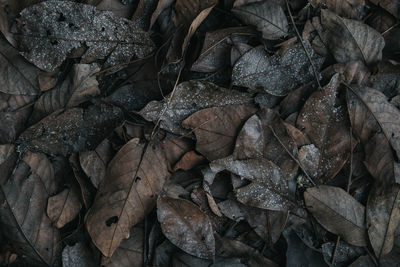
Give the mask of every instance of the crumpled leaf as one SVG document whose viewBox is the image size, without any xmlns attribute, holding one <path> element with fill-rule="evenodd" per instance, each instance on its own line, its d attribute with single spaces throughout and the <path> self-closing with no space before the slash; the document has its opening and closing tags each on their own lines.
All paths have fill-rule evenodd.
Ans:
<svg viewBox="0 0 400 267">
<path fill-rule="evenodd" d="M 348 120 L 348 115 L 346 114 L 345 105 L 339 102 L 336 97 L 340 81 L 338 75 L 335 75 L 327 85 L 321 90 L 313 93 L 308 99 L 301 110 L 297 119 L 297 127 L 301 129 L 306 133 L 310 140 L 318 149 L 321 156 L 318 165 L 317 175 L 323 182 L 327 182 L 337 174 L 346 162 L 352 149 L 350 146 L 352 136 L 349 131 L 350 124 Z M 357 144 L 354 139 L 352 145 Z"/>
<path fill-rule="evenodd" d="M 97 189 L 104 178 L 106 174 L 106 169 L 107 165 L 112 158 L 113 154 L 111 143 L 106 139 L 97 146 L 95 150 L 91 151 L 84 151 L 79 153 L 80 164 L 82 168 L 85 173 L 90 179 L 93 184 Z"/>
<path fill-rule="evenodd" d="M 1 200 L 3 204 L 0 209 L 0 222 L 2 226 L 3 233 L 8 240 L 17 246 L 14 247 L 20 255 L 24 255 L 30 263 L 52 266 L 58 261 L 61 251 L 61 240 L 58 230 L 52 226 L 51 222 L 46 213 L 47 198 L 50 194 L 54 194 L 56 188 L 53 168 L 51 163 L 45 155 L 27 152 L 14 168 L 13 173 L 9 176 L 4 175 L 1 179 Z"/>
<path fill-rule="evenodd" d="M 78 48 L 85 44 L 88 48 L 83 57 L 101 59 L 106 58 L 105 67 L 127 62 L 133 57 L 141 58 L 150 54 L 154 49 L 154 45 L 149 36 L 149 34 L 143 31 L 131 21 L 114 16 L 111 12 L 96 10 L 93 6 L 77 3 L 65 1 L 46 1 L 25 9 L 21 13 L 18 28 L 20 50 L 25 58 L 41 69 L 48 71 L 53 71 L 56 67 L 60 66 L 67 56 L 74 48 Z"/>
<path fill-rule="evenodd" d="M 130 234 L 129 232 L 131 227 L 140 221 L 149 213 L 156 203 L 156 197 L 160 193 L 165 180 L 167 177 L 167 163 L 163 153 L 158 145 L 140 143 L 138 138 L 134 138 L 124 145 L 114 157 L 108 166 L 105 180 L 101 183 L 94 202 L 86 217 L 86 227 L 94 243 L 106 257 L 111 257 L 120 244 L 123 239 L 129 238 Z"/>
<path fill-rule="evenodd" d="M 167 108 L 167 106 L 165 100 L 160 102 L 156 101 L 151 102 L 138 113 L 147 120 L 155 122 L 161 117 L 160 124 L 160 128 L 164 129 L 170 132 L 178 134 L 184 134 L 188 132 L 181 127 L 182 121 L 195 112 L 202 109 L 212 107 L 217 107 L 235 104 L 245 104 L 251 102 L 251 95 L 246 93 L 242 93 L 234 90 L 230 90 L 219 87 L 212 83 L 201 81 L 189 81 L 179 84 L 175 89 L 174 96 Z M 166 107 L 165 113 L 161 116 Z"/>
<path fill-rule="evenodd" d="M 284 211 L 278 211 L 268 210 L 251 207 L 246 206 L 234 200 L 229 199 L 217 204 L 222 213 L 229 218 L 237 222 L 242 220 L 246 220 L 249 224 L 260 237 L 266 242 L 271 245 L 277 242 L 286 224 L 288 212 Z"/>
<path fill-rule="evenodd" d="M 220 107 L 215 107 L 203 109 L 193 114 L 183 121 L 182 125 L 186 128 L 193 129 L 197 139 L 196 146 L 196 150 L 206 157 L 209 160 L 213 160 L 225 157 L 229 155 L 233 152 L 234 144 L 237 135 L 240 129 L 246 120 L 257 111 L 255 107 L 248 105 L 228 105 Z"/>
<path fill-rule="evenodd" d="M 366 237 L 365 212 L 365 207 L 354 199 L 354 198 L 341 188 L 324 185 L 318 187 L 308 188 L 304 194 L 305 203 L 307 208 L 324 228 L 333 233 L 338 235 L 350 244 L 357 246 L 366 246 L 367 242 Z"/>
<path fill-rule="evenodd" d="M 336 60 L 340 63 L 344 63 L 350 61 L 360 60 L 364 62 L 368 65 L 374 64 L 381 60 L 382 56 L 382 50 L 386 43 L 380 33 L 362 22 L 355 20 L 341 18 L 332 12 L 327 10 L 321 10 L 321 21 L 324 28 L 328 31 L 327 38 L 327 45 L 332 52 Z"/>
<path fill-rule="evenodd" d="M 246 53 L 236 61 L 232 71 L 232 82 L 234 85 L 247 87 L 252 92 L 265 92 L 272 95 L 281 96 L 286 95 L 297 87 L 314 79 L 314 74 L 308 58 L 301 44 L 297 43 L 286 51 L 282 56 L 278 55 L 268 56 L 266 52 L 262 46 L 255 47 Z M 308 42 L 303 42 L 310 55 L 314 65 L 318 70 L 321 66 L 323 62 L 323 58 L 316 54 Z"/>
<path fill-rule="evenodd" d="M 94 259 L 94 257 L 91 252 L 89 247 L 84 243 L 83 242 L 79 242 L 72 246 L 67 246 L 63 249 L 62 254 L 62 266 L 65 267 L 92 267 L 96 266 Z"/>
<path fill-rule="evenodd" d="M 213 161 L 210 165 L 211 170 L 216 173 L 225 170 L 237 175 L 252 182 L 249 184 L 235 189 L 237 199 L 244 204 L 255 207 L 278 211 L 286 211 L 290 206 L 291 202 L 291 198 L 288 191 L 288 184 L 280 168 L 270 161 L 266 159 L 262 158 L 242 160 L 236 160 L 231 156 L 229 157 Z"/>
<path fill-rule="evenodd" d="M 394 183 L 400 179 L 395 169 L 395 163 L 390 145 L 384 134 L 380 133 L 371 138 L 365 147 L 366 157 L 364 163 L 370 173 L 375 179 L 374 183 L 368 198 L 366 209 L 366 217 L 368 228 L 368 233 L 371 244 L 378 259 L 387 254 L 392 250 L 395 237 L 395 231 L 400 221 L 400 185 Z"/>
<path fill-rule="evenodd" d="M 99 66 L 95 63 L 90 64 L 75 64 L 72 69 L 69 76 L 58 86 L 49 91 L 45 92 L 35 103 L 33 112 L 30 119 L 30 123 L 35 123 L 46 116 L 59 109 L 66 107 L 74 107 L 88 100 L 89 97 L 98 95 L 100 91 L 98 87 L 98 82 L 94 74 L 100 70 Z"/>
<path fill-rule="evenodd" d="M 161 196 L 157 201 L 157 217 L 165 236 L 175 245 L 184 251 L 199 258 L 208 259 L 213 259 L 215 254 L 215 243 L 212 226 L 209 217 L 201 212 L 197 206 L 187 200 L 181 199 L 177 199 L 166 196 Z"/>
<path fill-rule="evenodd" d="M 39 87 L 38 80 L 39 70 L 29 63 L 24 60 L 20 55 L 17 50 L 12 47 L 3 37 L 0 37 L 0 92 L 9 94 L 22 95 L 29 95 L 36 96 L 39 92 Z"/>
<path fill-rule="evenodd" d="M 206 33 L 204 43 L 202 49 L 198 58 L 193 64 L 191 68 L 192 71 L 203 72 L 214 72 L 219 70 L 230 65 L 230 54 L 231 50 L 232 42 L 244 42 L 247 36 L 254 35 L 247 27 L 235 27 L 233 28 L 227 28 Z"/>
<path fill-rule="evenodd" d="M 61 228 L 74 219 L 79 213 L 81 209 L 82 205 L 80 201 L 80 197 L 78 192 L 78 188 L 71 187 L 65 189 L 61 192 L 54 196 L 52 196 L 48 199 L 47 210 L 47 214 L 50 219 L 57 228 Z"/>
<path fill-rule="evenodd" d="M 118 126 L 122 123 L 123 117 L 121 109 L 114 107 L 110 107 L 106 105 L 96 106 L 92 105 L 86 109 L 79 108 L 75 108 L 64 110 L 58 110 L 24 131 L 17 140 L 21 151 L 29 150 L 36 151 L 40 151 L 50 155 L 66 155 L 74 152 L 78 152 L 87 149 L 95 149 L 100 142 L 105 138 Z"/>
<path fill-rule="evenodd" d="M 268 39 L 278 39 L 287 35 L 288 31 L 288 22 L 285 14 L 282 8 L 277 4 L 273 1 L 262 1 L 240 6 L 232 9 L 232 13 L 234 14 L 246 23 L 257 27 L 258 30 L 262 32 L 263 38 Z"/>
<path fill-rule="evenodd" d="M 347 100 L 350 117 L 354 133 L 361 141 L 364 144 L 377 132 L 381 129 L 397 154 L 397 156 L 400 156 L 400 111 L 388 101 L 386 96 L 382 93 L 372 88 L 366 87 L 356 87 L 352 90 L 348 88 L 347 93 Z"/>
<path fill-rule="evenodd" d="M 355 19 L 360 19 L 360 12 L 362 11 L 362 7 L 366 4 L 364 0 L 310 0 L 309 2 L 315 7 L 322 4 L 326 5 L 327 8 L 338 15 L 346 18 Z"/>
<path fill-rule="evenodd" d="M 182 58 L 184 52 L 190 39 L 201 23 L 208 15 L 212 9 L 218 2 L 217 0 L 177 0 L 175 4 L 175 14 L 173 20 L 176 30 L 173 35 L 173 38 L 168 51 L 167 56 L 167 61 L 170 63 L 175 62 Z"/>
</svg>

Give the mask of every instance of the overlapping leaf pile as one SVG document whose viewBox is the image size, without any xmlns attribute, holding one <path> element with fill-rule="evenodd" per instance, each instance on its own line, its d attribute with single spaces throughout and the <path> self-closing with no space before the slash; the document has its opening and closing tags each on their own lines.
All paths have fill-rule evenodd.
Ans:
<svg viewBox="0 0 400 267">
<path fill-rule="evenodd" d="M 82 1 L 0 0 L 0 7 L 0 219 L 0 264 L 16 266 L 178 266 L 396 266 L 400 261 L 400 26 L 400 6 L 397 0 L 374 1 L 360 0 L 152 0 L 148 1 L 90 0 Z"/>
</svg>

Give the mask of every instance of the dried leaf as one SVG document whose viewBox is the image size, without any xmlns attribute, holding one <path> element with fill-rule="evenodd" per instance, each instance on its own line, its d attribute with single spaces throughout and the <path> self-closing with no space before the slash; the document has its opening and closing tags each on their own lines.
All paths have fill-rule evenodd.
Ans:
<svg viewBox="0 0 400 267">
<path fill-rule="evenodd" d="M 363 0 L 310 0 L 310 3 L 315 7 L 322 4 L 326 5 L 327 8 L 338 15 L 346 18 L 355 19 L 360 19 L 360 14 L 364 5 L 365 5 L 365 1 Z"/>
<path fill-rule="evenodd" d="M 346 242 L 340 241 L 337 245 L 336 242 L 330 242 L 322 244 L 321 249 L 322 249 L 322 253 L 327 264 L 330 264 L 332 261 L 333 254 L 336 248 L 335 261 L 335 265 L 333 266 L 338 266 L 338 267 L 342 266 L 346 266 L 355 259 L 364 254 L 365 253 L 364 249 L 350 245 Z"/>
<path fill-rule="evenodd" d="M 167 161 L 168 162 L 170 166 L 174 166 L 183 155 L 190 151 L 194 149 L 194 141 L 190 139 L 186 138 L 175 137 L 171 138 L 167 138 L 163 140 L 162 145 Z"/>
<path fill-rule="evenodd" d="M 297 127 L 301 129 L 306 133 L 310 140 L 318 149 L 321 156 L 318 165 L 318 170 L 317 175 L 323 182 L 327 182 L 337 174 L 346 162 L 352 149 L 350 146 L 351 140 L 349 129 L 350 125 L 348 121 L 345 106 L 339 102 L 336 97 L 340 81 L 337 74 L 331 79 L 330 83 L 321 90 L 313 93 L 308 99 L 301 110 L 297 120 Z M 353 140 L 352 144 L 355 145 L 357 141 Z"/>
<path fill-rule="evenodd" d="M 133 57 L 143 58 L 153 51 L 154 45 L 150 39 L 148 33 L 143 31 L 131 21 L 121 18 L 116 17 L 110 12 L 97 11 L 93 6 L 65 1 L 46 1 L 23 10 L 21 14 L 19 25 L 20 43 L 20 48 L 24 57 L 41 69 L 51 71 L 60 66 L 70 52 L 75 48 L 79 48 L 84 44 L 90 48 L 84 54 L 85 59 L 89 57 L 100 59 L 106 58 L 105 67 L 127 62 Z"/>
<path fill-rule="evenodd" d="M 234 28 L 227 28 L 211 32 L 207 32 L 205 38 L 203 46 L 199 56 L 197 60 L 193 64 L 191 68 L 192 71 L 203 72 L 214 72 L 219 70 L 230 65 L 230 57 L 232 42 L 244 42 L 247 36 L 254 35 L 247 27 L 236 27 Z"/>
<path fill-rule="evenodd" d="M 322 185 L 320 186 L 307 189 L 304 194 L 305 201 L 307 208 L 322 226 L 329 231 L 338 235 L 350 244 L 357 246 L 366 246 L 367 242 L 366 237 L 365 212 L 365 207 L 354 199 L 354 198 L 342 189 L 337 187 Z"/>
<path fill-rule="evenodd" d="M 93 184 L 97 189 L 104 178 L 106 174 L 106 168 L 113 155 L 111 144 L 106 138 L 102 143 L 98 145 L 94 151 L 84 151 L 79 153 L 80 164 L 82 168 L 85 173 L 90 179 Z"/>
<path fill-rule="evenodd" d="M 196 150 L 206 157 L 208 160 L 212 160 L 225 157 L 229 155 L 233 152 L 234 144 L 237 135 L 244 122 L 257 111 L 255 107 L 243 105 L 225 105 L 227 106 L 203 109 L 193 114 L 183 121 L 182 125 L 186 128 L 193 129 L 197 139 L 196 146 Z"/>
<path fill-rule="evenodd" d="M 38 78 L 39 70 L 32 65 L 27 62 L 19 55 L 18 51 L 11 46 L 3 37 L 0 37 L 0 73 L 3 75 L 0 75 L 0 92 L 9 94 L 22 95 L 30 95 L 35 96 L 39 93 L 39 89 Z"/>
<path fill-rule="evenodd" d="M 155 122 L 160 118 L 160 127 L 170 132 L 178 134 L 183 134 L 188 133 L 181 126 L 182 121 L 192 114 L 199 110 L 211 107 L 217 107 L 234 104 L 245 104 L 251 102 L 251 95 L 244 93 L 219 87 L 212 83 L 201 81 L 190 81 L 179 84 L 175 89 L 174 96 L 167 107 L 166 101 L 159 102 L 155 101 L 150 102 L 146 107 L 141 110 L 139 114 L 147 120 Z M 163 109 L 166 109 L 165 113 L 163 115 Z"/>
<path fill-rule="evenodd" d="M 151 16 L 156 7 L 158 3 L 158 0 L 140 0 L 134 14 L 133 15 L 131 19 L 135 24 L 136 25 L 143 29 L 143 30 L 148 31 L 150 23 Z"/>
<path fill-rule="evenodd" d="M 80 201 L 80 197 L 78 191 L 80 189 L 72 187 L 73 188 L 67 188 L 62 191 L 56 195 L 49 198 L 47 206 L 47 214 L 50 219 L 57 228 L 61 228 L 74 219 L 79 213 L 81 209 L 82 205 Z"/>
<path fill-rule="evenodd" d="M 377 131 L 378 133 L 381 129 L 397 154 L 397 156 L 400 156 L 400 111 L 388 101 L 386 96 L 382 93 L 372 88 L 366 87 L 357 87 L 353 90 L 347 89 L 347 102 L 354 134 L 360 139 L 364 145 Z"/>
<path fill-rule="evenodd" d="M 182 156 L 182 157 L 175 165 L 173 169 L 174 172 L 180 169 L 185 170 L 189 170 L 197 166 L 202 164 L 207 163 L 207 160 L 202 156 L 198 154 L 194 151 L 190 151 L 186 153 Z"/>
<path fill-rule="evenodd" d="M 94 243 L 106 257 L 111 257 L 123 239 L 129 238 L 129 232 L 131 227 L 141 220 L 149 213 L 156 203 L 156 197 L 160 192 L 165 180 L 167 176 L 167 165 L 165 157 L 160 148 L 156 145 L 139 143 L 139 139 L 133 139 L 122 147 L 109 164 L 105 180 L 100 186 L 93 205 L 87 215 L 86 220 L 86 227 Z"/>
<path fill-rule="evenodd" d="M 234 151 L 233 156 L 238 159 L 242 159 L 262 157 L 264 152 L 264 137 L 262 123 L 260 118 L 255 114 L 246 121 L 237 137 Z"/>
<path fill-rule="evenodd" d="M 51 222 L 46 214 L 47 197 L 51 194 L 55 193 L 55 185 L 53 168 L 50 162 L 45 155 L 27 152 L 20 162 L 18 162 L 11 176 L 3 176 L 1 180 L 1 201 L 5 204 L 1 206 L 0 213 L 0 219 L 4 236 L 11 242 L 16 245 L 18 254 L 24 255 L 29 262 L 34 264 L 51 266 L 58 261 L 61 251 L 61 242 L 58 230 L 52 226 Z"/>
<path fill-rule="evenodd" d="M 126 4 L 119 0 L 94 0 L 94 1 L 99 3 L 86 3 L 91 5 L 95 5 L 97 10 L 105 11 L 109 11 L 113 13 L 116 16 L 128 19 L 132 16 L 133 11 L 135 7 L 135 3 L 130 3 Z"/>
<path fill-rule="evenodd" d="M 211 170 L 216 173 L 225 170 L 237 175 L 252 182 L 249 184 L 235 189 L 237 199 L 244 204 L 255 207 L 278 211 L 286 211 L 290 206 L 291 202 L 291 198 L 288 191 L 288 184 L 280 168 L 270 161 L 263 158 L 240 160 L 234 160 L 232 156 L 229 157 L 213 161 L 210 165 Z"/>
<path fill-rule="evenodd" d="M 396 19 L 390 14 L 384 10 L 380 9 L 379 9 L 371 15 L 372 16 L 368 18 L 367 23 L 369 25 L 379 32 L 383 34 L 385 32 L 391 29 L 396 23 Z"/>
<path fill-rule="evenodd" d="M 300 44 L 296 44 L 285 52 L 282 56 L 278 55 L 268 56 L 266 52 L 262 46 L 256 47 L 244 54 L 235 64 L 232 71 L 232 82 L 234 85 L 247 87 L 252 92 L 265 92 L 272 95 L 278 96 L 282 96 L 286 95 L 299 86 L 314 79 L 314 74 L 308 58 L 303 48 Z M 308 51 L 315 66 L 318 71 L 324 60 L 314 52 L 308 42 L 304 42 L 305 46 Z"/>
<path fill-rule="evenodd" d="M 24 131 L 17 140 L 21 151 L 29 150 L 36 151 L 40 151 L 50 155 L 66 155 L 74 152 L 78 152 L 87 149 L 95 149 L 100 142 L 105 138 L 118 126 L 122 123 L 123 117 L 122 111 L 116 107 L 111 107 L 104 105 L 99 106 L 91 106 L 85 110 L 79 108 L 75 108 L 57 111 L 48 116 L 44 119 Z"/>
<path fill-rule="evenodd" d="M 321 160 L 321 155 L 318 149 L 314 144 L 309 144 L 311 145 L 306 145 L 301 147 L 298 154 L 298 159 L 300 163 L 304 169 L 307 173 L 309 175 L 313 178 L 318 178 L 318 164 Z"/>
<path fill-rule="evenodd" d="M 329 33 L 327 36 L 327 43 L 335 58 L 339 63 L 343 63 L 360 60 L 364 62 L 368 65 L 374 64 L 381 60 L 382 56 L 382 50 L 386 43 L 380 33 L 362 22 L 354 20 L 342 18 L 327 10 L 321 10 L 321 21 L 323 26 Z"/>
<path fill-rule="evenodd" d="M 372 3 L 376 5 L 378 5 L 393 15 L 398 18 L 400 17 L 400 5 L 398 1 L 394 0 L 371 0 Z"/>
<path fill-rule="evenodd" d="M 159 0 L 156 8 L 151 17 L 150 26 L 149 28 L 151 29 L 159 16 L 164 10 L 170 6 L 171 6 L 174 1 L 175 0 Z"/>
<path fill-rule="evenodd" d="M 213 259 L 215 254 L 215 242 L 211 223 L 207 215 L 201 212 L 197 206 L 186 200 L 182 199 L 176 199 L 164 196 L 157 199 L 157 216 L 164 234 L 172 243 L 184 251 L 199 258 L 209 259 Z"/>
<path fill-rule="evenodd" d="M 263 38 L 268 39 L 278 39 L 287 35 L 288 31 L 288 22 L 285 14 L 282 8 L 277 4 L 273 1 L 262 1 L 248 4 L 237 7 L 232 10 L 233 14 L 234 14 L 246 23 L 257 27 L 258 30 L 262 32 Z"/>
<path fill-rule="evenodd" d="M 78 243 L 77 243 L 73 246 L 67 246 L 63 249 L 62 254 L 62 266 L 65 267 L 92 267 L 96 266 L 93 255 L 89 248 L 85 243 L 80 242 Z"/>
<path fill-rule="evenodd" d="M 46 92 L 35 102 L 33 114 L 30 119 L 31 124 L 40 120 L 46 116 L 59 109 L 66 107 L 74 107 L 88 100 L 89 97 L 98 95 L 100 92 L 97 80 L 94 74 L 100 70 L 99 66 L 95 63 L 91 64 L 75 64 L 72 69 L 69 76 L 58 87 Z"/>
</svg>

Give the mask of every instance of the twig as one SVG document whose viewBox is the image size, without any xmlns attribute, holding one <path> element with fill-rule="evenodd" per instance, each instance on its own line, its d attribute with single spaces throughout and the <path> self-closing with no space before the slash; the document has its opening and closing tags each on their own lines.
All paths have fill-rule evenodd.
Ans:
<svg viewBox="0 0 400 267">
<path fill-rule="evenodd" d="M 109 67 L 92 74 L 92 75 L 89 76 L 99 75 L 103 73 L 111 70 L 117 68 L 124 66 L 133 64 L 138 62 L 143 61 L 152 57 L 153 57 L 154 53 L 151 54 L 145 57 L 133 60 L 132 61 L 126 62 Z"/>
<path fill-rule="evenodd" d="M 319 76 L 315 66 L 310 55 L 303 42 L 303 40 L 295 24 L 290 8 L 289 4 L 287 0 L 285 0 L 288 11 L 290 18 L 295 30 L 297 35 L 304 50 L 312 67 L 314 75 L 316 79 L 319 89 L 322 89 L 322 87 L 319 81 Z"/>
</svg>

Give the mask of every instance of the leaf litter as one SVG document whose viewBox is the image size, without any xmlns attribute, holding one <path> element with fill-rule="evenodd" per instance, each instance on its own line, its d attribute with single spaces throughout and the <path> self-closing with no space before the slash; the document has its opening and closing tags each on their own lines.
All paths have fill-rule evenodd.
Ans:
<svg viewBox="0 0 400 267">
<path fill-rule="evenodd" d="M 180 0 L 124 1 L 117 0 L 49 1 L 5 1 L 0 1 L 0 191 L 0 265 L 19 266 L 295 266 L 394 266 L 400 262 L 400 162 L 400 120 L 399 15 L 399 6 L 396 0 L 375 1 L 353 0 L 266 1 L 256 0 L 219 1 Z"/>
</svg>

